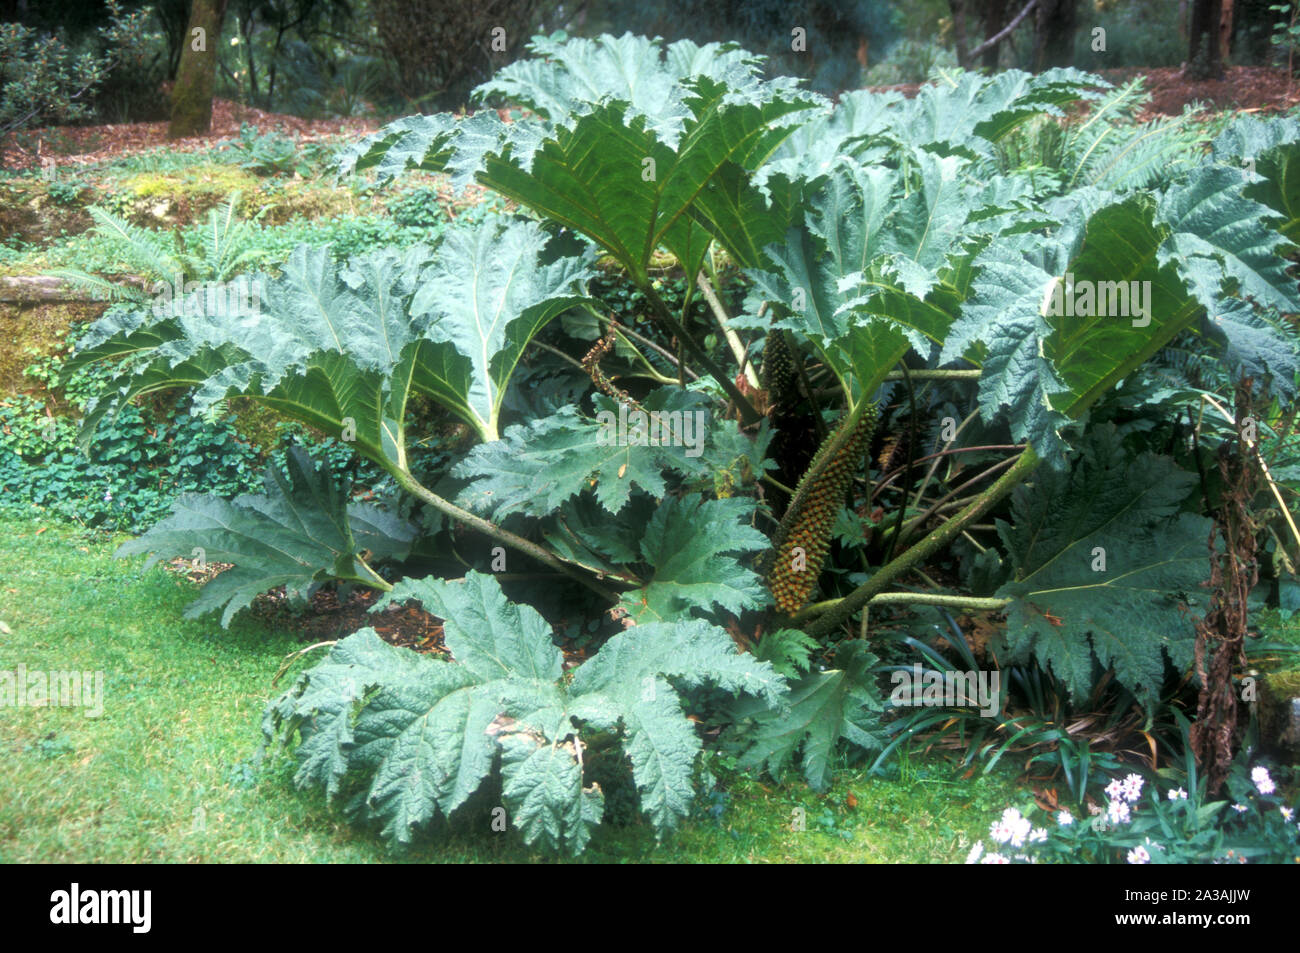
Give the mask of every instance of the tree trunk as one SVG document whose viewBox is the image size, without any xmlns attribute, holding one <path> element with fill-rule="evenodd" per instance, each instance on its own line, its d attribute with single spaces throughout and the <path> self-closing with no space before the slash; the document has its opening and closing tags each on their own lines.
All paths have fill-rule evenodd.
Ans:
<svg viewBox="0 0 1300 953">
<path fill-rule="evenodd" d="M 1010 12 L 1008 0 L 986 0 L 984 5 L 983 18 L 985 37 L 985 42 L 989 41 L 999 33 L 1007 21 Z M 991 71 L 998 69 L 1000 51 L 997 45 L 993 45 L 983 55 L 982 66 Z"/>
<path fill-rule="evenodd" d="M 1034 49 L 1034 71 L 1039 72 L 1056 67 L 1068 67 L 1073 65 L 1078 0 L 1040 0 L 1037 9 Z"/>
<path fill-rule="evenodd" d="M 212 102 L 219 51 L 220 35 L 228 0 L 194 0 L 172 97 L 172 112 L 168 135 L 170 140 L 209 133 L 211 126 Z"/>
<path fill-rule="evenodd" d="M 1219 35 L 1220 53 L 1220 59 L 1225 62 L 1230 58 L 1231 40 L 1233 28 L 1233 22 L 1234 0 L 1221 0 L 1221 8 Z"/>
<path fill-rule="evenodd" d="M 967 53 L 966 30 L 966 0 L 948 0 L 953 20 L 953 34 L 955 53 L 959 65 L 963 68 L 969 68 L 969 62 Z"/>
<path fill-rule="evenodd" d="M 1191 80 L 1220 79 L 1223 74 L 1219 40 L 1219 33 L 1222 10 L 1221 0 L 1193 0 L 1189 30 L 1189 51 L 1185 75 Z"/>
<path fill-rule="evenodd" d="M 248 103 L 254 106 L 260 105 L 259 94 L 259 88 L 256 70 L 256 65 L 252 42 L 253 28 L 255 20 L 253 16 L 249 16 L 239 24 L 243 35 L 241 41 L 244 47 L 243 51 L 248 64 L 249 86 L 249 96 Z"/>
</svg>

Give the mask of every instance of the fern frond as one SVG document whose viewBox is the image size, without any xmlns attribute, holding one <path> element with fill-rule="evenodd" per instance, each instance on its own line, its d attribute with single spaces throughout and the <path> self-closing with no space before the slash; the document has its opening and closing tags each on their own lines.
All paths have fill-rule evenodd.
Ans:
<svg viewBox="0 0 1300 953">
<path fill-rule="evenodd" d="M 221 207 L 209 211 L 208 220 L 202 232 L 202 246 L 204 254 L 204 265 L 211 277 L 217 280 L 225 280 L 252 257 L 251 228 L 236 215 L 241 193 L 235 191 Z"/>
<path fill-rule="evenodd" d="M 1137 112 L 1150 100 L 1150 94 L 1144 90 L 1142 78 L 1138 77 L 1111 91 L 1095 104 L 1083 121 L 1067 129 L 1062 145 L 1061 168 L 1066 174 L 1066 188 L 1089 185 L 1116 191 L 1147 187 L 1168 182 L 1179 173 L 1200 162 L 1199 157 L 1208 138 L 1194 121 L 1198 112 L 1189 110 L 1179 117 L 1163 117 L 1144 123 L 1136 123 Z"/>
<path fill-rule="evenodd" d="M 58 278 L 77 288 L 90 294 L 98 300 L 113 302 L 143 302 L 147 297 L 146 291 L 134 285 L 121 284 L 78 269 L 52 269 L 45 273 Z"/>
<path fill-rule="evenodd" d="M 184 272 L 183 264 L 174 248 L 174 241 L 171 235 L 164 235 L 132 224 L 98 207 L 91 207 L 87 210 L 97 223 L 96 232 L 114 244 L 114 250 L 123 263 L 147 276 L 161 280 L 172 280 Z"/>
<path fill-rule="evenodd" d="M 1091 153 L 1072 174 L 1071 184 L 1081 183 L 1113 191 L 1123 191 L 1162 186 L 1199 163 L 1208 137 L 1200 125 L 1193 121 L 1197 113 L 1189 110 L 1181 116 L 1160 118 L 1129 129 L 1116 130 L 1105 147 Z"/>
</svg>

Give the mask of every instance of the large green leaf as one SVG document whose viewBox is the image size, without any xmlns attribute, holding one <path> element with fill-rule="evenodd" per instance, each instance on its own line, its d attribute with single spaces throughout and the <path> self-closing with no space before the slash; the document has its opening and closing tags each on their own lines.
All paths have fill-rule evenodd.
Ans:
<svg viewBox="0 0 1300 953">
<path fill-rule="evenodd" d="M 1096 89 L 1108 85 L 1100 78 L 1073 70 L 1053 69 L 1037 75 L 1009 69 L 989 78 L 973 72 L 945 73 L 909 99 L 896 92 L 851 91 L 839 97 L 833 108 L 810 118 L 776 151 L 764 175 L 779 172 L 808 182 L 830 172 L 847 156 L 868 165 L 888 158 L 893 151 L 906 155 L 919 147 L 943 155 L 992 156 L 993 146 L 1036 115 L 1062 116 L 1066 104 L 1099 98 Z"/>
<path fill-rule="evenodd" d="M 470 572 L 460 584 L 428 579 L 403 580 L 381 599 L 376 609 L 395 602 L 419 601 L 444 619 L 444 641 L 457 661 L 485 681 L 512 675 L 550 682 L 560 677 L 562 660 L 558 651 L 550 643 L 550 627 L 536 611 L 507 600 L 495 579 L 488 575 Z"/>
<path fill-rule="evenodd" d="M 1215 165 L 1203 165 L 1190 174 L 1186 183 L 1167 192 L 1160 202 L 1160 217 L 1172 232 L 1161 252 L 1163 261 L 1173 261 L 1207 310 L 1213 313 L 1223 284 L 1230 281 L 1232 287 L 1226 290 L 1285 312 L 1300 311 L 1295 281 L 1287 275 L 1288 263 L 1283 254 L 1291 244 L 1271 226 L 1276 219 L 1268 207 L 1244 196 L 1242 171 Z"/>
<path fill-rule="evenodd" d="M 765 711 L 746 701 L 736 705 L 738 717 L 755 721 L 751 742 L 741 759 L 741 765 L 750 769 L 764 769 L 778 780 L 798 754 L 804 776 L 813 790 L 824 791 L 829 787 L 838 742 L 842 738 L 867 751 L 882 746 L 877 716 L 883 709 L 872 669 L 877 660 L 862 641 L 847 641 L 837 649 L 834 669 L 810 672 L 791 686 L 786 709 Z"/>
<path fill-rule="evenodd" d="M 710 238 L 716 240 L 741 263 L 756 266 L 755 251 L 779 236 L 785 228 L 747 177 L 779 141 L 792 115 L 809 107 L 810 99 L 787 84 L 765 85 L 739 94 L 726 84 L 699 77 L 684 84 L 691 115 L 675 147 L 662 140 L 643 115 L 632 115 L 627 103 L 611 99 L 557 129 L 525 163 L 512 150 L 486 156 L 479 182 L 586 236 L 610 253 L 638 283 L 646 283 L 652 255 L 661 247 L 676 255 L 689 275 L 698 271 Z"/>
<path fill-rule="evenodd" d="M 728 636 L 720 629 L 699 619 L 668 624 L 652 623 L 629 628 L 606 643 L 595 658 L 578 669 L 570 686 L 571 708 L 574 717 L 598 730 L 614 730 L 620 725 L 628 737 L 625 747 L 641 797 L 641 806 L 661 833 L 673 829 L 691 810 L 693 765 L 702 746 L 691 722 L 682 713 L 676 692 L 666 679 L 672 678 L 684 687 L 698 687 L 707 684 L 755 699 L 755 704 L 768 709 L 782 702 L 785 682 L 768 665 L 736 652 Z"/>
<path fill-rule="evenodd" d="M 447 167 L 452 155 L 452 145 L 460 128 L 459 119 L 449 114 L 441 113 L 433 115 L 414 115 L 389 123 L 378 131 L 341 150 L 335 158 L 341 175 L 376 168 L 380 180 L 394 177 L 410 166 L 429 171 L 440 171 Z"/>
<path fill-rule="evenodd" d="M 714 419 L 702 394 L 661 387 L 640 402 L 648 417 L 600 394 L 595 397 L 597 418 L 582 417 L 574 407 L 564 407 L 551 416 L 507 428 L 503 439 L 475 447 L 453 470 L 453 476 L 473 480 L 457 499 L 463 506 L 501 518 L 516 512 L 538 517 L 553 513 L 569 499 L 589 491 L 609 514 L 618 514 L 628 503 L 634 487 L 660 498 L 666 492 L 665 471 L 695 476 L 710 472 L 710 467 L 725 467 L 727 446 L 718 447 L 722 430 L 735 425 Z"/>
<path fill-rule="evenodd" d="M 689 40 L 676 41 L 664 48 L 661 41 L 626 33 L 618 38 L 608 34 L 589 39 L 535 36 L 529 43 L 530 56 L 505 66 L 474 91 L 477 98 L 498 95 L 532 109 L 553 124 L 562 124 L 606 97 L 627 102 L 633 114 L 645 116 L 654 130 L 669 142 L 679 136 L 691 112 L 683 103 L 681 82 L 696 75 L 721 80 L 728 77 L 740 83 L 758 81 L 762 60 L 732 44 L 711 43 L 700 46 Z"/>
<path fill-rule="evenodd" d="M 758 698 L 762 706 L 778 705 L 785 685 L 769 665 L 739 654 L 727 633 L 702 621 L 632 627 L 616 635 L 566 683 L 548 625 L 535 610 L 508 602 L 493 578 L 472 572 L 462 581 L 406 580 L 374 608 L 414 600 L 444 620 L 446 643 L 455 661 L 441 661 L 387 645 L 369 628 L 336 643 L 326 660 L 301 675 L 293 687 L 269 706 L 263 723 L 266 737 L 299 735 L 297 784 L 322 786 L 332 798 L 352 776 L 362 787 L 361 814 L 383 824 L 386 835 L 404 844 L 437 816 L 449 817 L 485 782 L 501 752 L 502 796 L 512 822 L 526 842 L 579 852 L 604 813 L 600 787 L 584 783 L 584 731 L 615 737 L 630 760 L 643 809 L 661 836 L 688 814 L 694 797 L 693 774 L 701 744 L 668 678 L 687 686 L 709 685 Z"/>
<path fill-rule="evenodd" d="M 533 107 L 540 115 L 507 124 L 486 111 L 462 122 L 440 117 L 416 117 L 385 128 L 344 156 L 344 171 L 378 167 L 384 173 L 405 165 L 450 170 L 477 181 L 588 237 L 614 256 L 638 282 L 645 283 L 651 256 L 662 247 L 676 256 L 689 275 L 698 272 L 710 240 L 717 241 L 745 266 L 758 266 L 764 246 L 780 238 L 794 213 L 799 187 L 789 179 L 781 189 L 766 189 L 771 202 L 750 182 L 751 174 L 768 159 L 802 113 L 825 101 L 787 79 L 764 81 L 757 76 L 760 60 L 730 45 L 674 43 L 664 51 L 659 41 L 625 35 L 567 42 L 536 38 L 532 47 L 538 58 L 513 63 L 480 89 L 481 94 L 502 94 Z"/>
<path fill-rule="evenodd" d="M 287 453 L 288 479 L 273 465 L 267 470 L 265 495 L 243 495 L 232 502 L 213 495 L 184 494 L 175 502 L 172 513 L 141 536 L 121 545 L 115 555 L 152 554 L 147 566 L 162 558 L 194 558 L 235 564 L 206 583 L 199 598 L 186 609 L 187 618 L 224 608 L 221 621 L 224 627 L 238 610 L 249 605 L 257 594 L 282 585 L 292 597 L 306 598 L 325 580 L 344 580 L 385 588 L 387 584 L 357 555 L 368 548 L 375 559 L 404 558 L 415 535 L 414 527 L 392 515 L 364 504 L 351 504 L 326 470 L 317 469 L 304 450 L 294 447 Z"/>
<path fill-rule="evenodd" d="M 1169 229 L 1156 221 L 1155 204 L 1149 197 L 1138 195 L 1106 204 L 1083 218 L 1083 227 L 1064 227 L 1053 237 L 1019 235 L 996 239 L 974 262 L 978 270 L 972 293 L 941 352 L 943 362 L 962 357 L 983 365 L 979 402 L 986 420 L 1007 410 L 1014 438 L 1031 442 L 1038 453 L 1060 466 L 1064 444 L 1059 430 L 1195 320 L 1200 307 L 1187 291 L 1174 263 L 1166 261 L 1162 251 Z"/>
<path fill-rule="evenodd" d="M 1114 426 L 1095 428 L 1072 470 L 1040 472 L 1031 487 L 1017 488 L 1012 502 L 1012 523 L 997 522 L 1014 570 L 1012 579 L 1000 588 L 997 595 L 1014 599 L 1007 609 L 1006 641 L 1013 660 L 1032 652 L 1081 700 L 1091 688 L 1094 655 L 1103 668 L 1113 667 L 1116 679 L 1150 704 L 1163 681 L 1165 655 L 1179 669 L 1186 669 L 1193 655 L 1195 610 L 1207 600 L 1199 585 L 1210 573 L 1209 520 L 1179 511 L 1196 485 L 1196 476 L 1180 469 L 1168 458 L 1145 453 L 1133 458 L 1125 452 Z"/>
<path fill-rule="evenodd" d="M 529 342 L 546 322 L 586 299 L 581 290 L 592 272 L 580 258 L 566 257 L 544 264 L 545 232 L 533 222 L 453 231 L 446 236 L 435 257 L 420 276 L 420 285 L 410 303 L 410 315 L 424 330 L 418 356 L 412 362 L 414 387 L 434 397 L 472 424 L 485 440 L 497 439 L 500 409 L 506 386 Z"/>
<path fill-rule="evenodd" d="M 502 750 L 503 799 L 513 806 L 513 820 L 529 844 L 539 841 L 551 845 L 566 845 L 575 854 L 585 849 L 592 831 L 604 817 L 604 797 L 598 783 L 583 787 L 582 767 L 576 755 L 578 740 L 558 744 L 529 732 L 505 733 L 500 742 Z"/>
<path fill-rule="evenodd" d="M 1252 377 L 1258 385 L 1257 393 L 1275 392 L 1285 400 L 1295 401 L 1300 380 L 1300 336 L 1282 320 L 1265 311 L 1258 311 L 1246 302 L 1234 299 L 1227 301 L 1219 312 L 1204 322 L 1203 334 L 1222 345 L 1224 360 L 1234 377 Z"/>
<path fill-rule="evenodd" d="M 979 400 L 986 420 L 1007 410 L 1014 437 L 1031 442 L 1038 453 L 1058 466 L 1064 461 L 1061 428 L 1182 331 L 1194 326 L 1199 315 L 1236 314 L 1240 297 L 1286 311 L 1300 310 L 1293 280 L 1285 275 L 1284 238 L 1270 227 L 1268 209 L 1242 196 L 1243 178 L 1236 170 L 1207 164 L 1157 201 L 1142 193 L 1119 199 L 1085 189 L 1050 208 L 1063 224 L 1049 235 L 1005 235 L 997 238 L 977 257 L 974 290 L 943 346 L 941 361 L 964 357 L 983 366 Z M 1221 334 L 1239 333 L 1243 321 L 1224 321 L 1217 328 Z"/>
<path fill-rule="evenodd" d="M 1265 120 L 1253 116 L 1239 116 L 1213 141 L 1213 158 L 1226 165 L 1235 165 L 1242 169 L 1251 183 L 1244 191 L 1245 197 L 1266 205 L 1283 219 L 1276 229 L 1292 242 L 1300 245 L 1300 122 L 1292 118 L 1273 117 Z"/>
<path fill-rule="evenodd" d="M 200 411 L 229 396 L 245 395 L 352 443 L 359 452 L 390 469 L 406 467 L 405 410 L 412 391 L 425 393 L 461 417 L 486 439 L 496 439 L 500 409 L 507 383 L 529 341 L 547 320 L 583 299 L 581 286 L 590 273 L 581 258 L 565 257 L 544 263 L 545 231 L 534 222 L 490 220 L 476 227 L 452 230 L 435 252 L 418 245 L 405 251 L 379 250 L 339 264 L 325 250 L 303 246 L 294 250 L 279 277 L 260 279 L 264 291 L 258 306 L 246 313 L 187 306 L 181 314 L 111 312 L 93 327 L 82 350 L 69 362 L 69 371 L 103 361 L 123 360 L 112 390 L 93 407 L 81 438 L 88 442 L 99 420 L 136 396 L 181 386 L 197 388 L 195 405 Z"/>
<path fill-rule="evenodd" d="M 391 123 L 340 153 L 338 163 L 342 173 L 374 169 L 381 180 L 391 178 L 410 166 L 428 171 L 453 170 L 462 183 L 481 170 L 483 157 L 509 143 L 516 158 L 527 168 L 538 145 L 561 127 L 603 101 L 613 99 L 627 103 L 631 114 L 644 117 L 649 127 L 667 143 L 676 143 L 690 114 L 683 101 L 682 81 L 697 75 L 745 86 L 758 82 L 761 59 L 730 44 L 711 43 L 701 47 L 687 39 L 664 46 L 660 40 L 626 34 L 618 38 L 607 34 L 591 39 L 535 36 L 528 45 L 532 56 L 507 65 L 474 91 L 479 99 L 500 96 L 531 109 L 534 114 L 503 124 L 492 110 L 483 110 L 463 120 L 448 114 L 408 117 Z"/>
<path fill-rule="evenodd" d="M 693 610 L 712 612 L 715 607 L 734 614 L 765 605 L 769 596 L 758 575 L 740 563 L 733 554 L 758 552 L 771 545 L 767 538 L 747 522 L 753 514 L 754 502 L 744 496 L 707 501 L 698 496 L 681 499 L 670 496 L 665 498 L 647 525 L 640 546 L 641 560 L 652 568 L 652 575 L 643 586 L 625 593 L 620 602 L 632 617 L 641 621 L 687 619 Z"/>
<path fill-rule="evenodd" d="M 854 400 L 873 391 L 911 347 L 928 356 L 931 344 L 943 340 L 965 293 L 966 273 L 959 262 L 970 255 L 965 244 L 979 233 L 1002 227 L 991 217 L 977 220 L 975 213 L 984 203 L 984 189 L 962 180 L 960 160 L 920 153 L 915 157 L 921 173 L 918 189 L 908 192 L 902 174 L 885 169 L 848 165 L 830 177 L 811 204 L 804 229 L 790 229 L 784 244 L 767 249 L 776 268 L 751 273 L 762 296 L 781 305 L 788 314 L 773 326 L 804 334 L 833 369 Z"/>
<path fill-rule="evenodd" d="M 958 146 L 979 151 L 983 141 L 997 143 L 1022 124 L 1039 115 L 1063 116 L 1062 107 L 1070 103 L 1098 99 L 1107 83 L 1098 76 L 1073 69 L 1055 68 L 1034 75 L 1018 70 L 1003 70 L 990 77 L 971 72 L 965 72 L 922 87 L 915 98 L 906 102 L 896 127 L 907 141 L 943 150 Z"/>
</svg>

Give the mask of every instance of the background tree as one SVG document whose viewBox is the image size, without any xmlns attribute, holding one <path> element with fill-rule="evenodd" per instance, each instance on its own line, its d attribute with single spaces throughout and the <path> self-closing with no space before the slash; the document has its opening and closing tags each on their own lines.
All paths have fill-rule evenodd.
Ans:
<svg viewBox="0 0 1300 953">
<path fill-rule="evenodd" d="M 714 0 L 706 5 L 694 0 L 610 0 L 590 6 L 590 31 L 620 33 L 626 30 L 648 36 L 659 35 L 670 41 L 688 38 L 698 43 L 732 41 L 768 57 L 767 74 L 806 78 L 813 89 L 829 95 L 861 85 L 863 63 L 882 60 L 902 33 L 903 7 L 895 3 L 882 3 L 877 0 Z M 793 32 L 796 27 L 803 31 L 797 42 Z"/>
<path fill-rule="evenodd" d="M 172 98 L 172 114 L 167 137 L 174 139 L 207 133 L 211 126 L 212 103 L 222 25 L 228 0 L 194 0 L 189 19 L 189 26 L 183 46 Z"/>
<path fill-rule="evenodd" d="M 248 97 L 251 104 L 273 111 L 277 109 L 276 94 L 277 84 L 294 40 L 308 44 L 322 37 L 344 31 L 353 18 L 354 10 L 349 0 L 233 0 L 228 15 L 235 17 L 247 68 Z M 262 36 L 261 42 L 255 41 L 259 32 Z M 359 58 L 360 53 L 354 53 L 353 58 Z"/>
<path fill-rule="evenodd" d="M 1000 45 L 1011 37 L 1017 28 L 1039 5 L 1039 0 L 1030 0 L 1022 5 L 1012 6 L 1009 0 L 948 0 L 952 17 L 955 51 L 959 64 L 966 68 L 972 68 L 978 59 L 986 69 L 994 70 L 999 67 Z M 979 19 L 984 31 L 985 39 L 973 49 L 969 48 L 967 37 L 967 14 Z"/>
<path fill-rule="evenodd" d="M 1049 68 L 1073 66 L 1074 58 L 1074 40 L 1077 24 L 1078 0 L 1037 0 L 1034 46 L 1034 72 L 1040 72 Z"/>
<path fill-rule="evenodd" d="M 514 59 L 535 31 L 539 0 L 491 0 L 451 4 L 438 0 L 371 0 L 370 9 L 382 54 L 392 60 L 404 94 L 412 107 L 431 102 L 453 108 L 463 104 L 472 88 L 490 77 L 495 69 Z"/>
<path fill-rule="evenodd" d="M 79 51 L 70 46 L 63 34 L 52 34 L 18 22 L 0 22 L 0 141 L 16 130 L 41 121 L 72 122 L 89 118 L 94 91 L 102 85 L 109 72 L 141 54 L 138 41 L 146 14 L 140 11 L 125 14 L 119 2 L 112 0 L 103 7 L 109 20 L 97 30 L 98 50 Z"/>
<path fill-rule="evenodd" d="M 1189 46 L 1186 72 L 1188 78 L 1201 80 L 1223 77 L 1220 35 L 1222 12 L 1222 0 L 1193 0 L 1189 28 Z"/>
<path fill-rule="evenodd" d="M 1004 27 L 1011 15 L 1015 12 L 1011 7 L 1009 0 L 985 0 L 980 11 L 980 17 L 984 30 L 984 42 L 987 44 L 994 39 Z M 997 43 L 992 43 L 983 53 L 981 65 L 990 70 L 998 68 L 999 52 Z"/>
</svg>

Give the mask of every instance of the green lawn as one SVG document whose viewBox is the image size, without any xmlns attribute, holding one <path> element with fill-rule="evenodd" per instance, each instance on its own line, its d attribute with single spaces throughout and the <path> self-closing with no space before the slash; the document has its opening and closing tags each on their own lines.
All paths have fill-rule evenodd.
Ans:
<svg viewBox="0 0 1300 953">
<path fill-rule="evenodd" d="M 186 621 L 181 615 L 195 588 L 160 568 L 141 573 L 142 559 L 111 559 L 117 541 L 51 523 L 0 520 L 0 621 L 0 671 L 104 671 L 103 716 L 92 718 L 79 708 L 0 706 L 0 862 L 219 862 L 518 861 L 550 859 L 509 833 L 459 832 L 394 855 L 379 838 L 351 828 L 315 794 L 294 791 L 291 764 L 282 754 L 256 764 L 261 710 L 276 691 L 270 681 L 284 656 L 302 646 L 295 638 L 241 618 L 226 632 L 214 620 Z M 741 778 L 729 780 L 720 818 L 703 811 L 675 839 L 657 847 L 647 828 L 639 824 L 602 830 L 584 858 L 599 861 L 733 862 L 957 862 L 1002 807 L 1027 797 L 1006 775 L 960 780 L 945 762 L 908 763 L 898 777 L 887 781 L 845 771 L 831 792 L 819 796 L 793 778 L 780 786 Z M 790 830 L 797 808 L 803 808 L 807 830 Z"/>
</svg>

